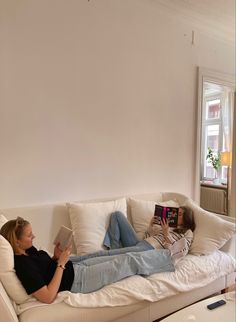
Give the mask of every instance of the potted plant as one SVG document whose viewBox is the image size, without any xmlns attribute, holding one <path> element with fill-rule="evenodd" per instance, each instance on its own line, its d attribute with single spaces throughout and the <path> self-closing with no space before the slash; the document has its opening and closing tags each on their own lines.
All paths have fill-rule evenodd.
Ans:
<svg viewBox="0 0 236 322">
<path fill-rule="evenodd" d="M 220 154 L 219 152 L 214 152 L 209 146 L 208 148 L 208 152 L 206 158 L 206 160 L 209 160 L 213 167 L 215 171 L 215 179 L 217 179 L 217 177 L 218 171 L 221 165 L 221 161 Z"/>
</svg>

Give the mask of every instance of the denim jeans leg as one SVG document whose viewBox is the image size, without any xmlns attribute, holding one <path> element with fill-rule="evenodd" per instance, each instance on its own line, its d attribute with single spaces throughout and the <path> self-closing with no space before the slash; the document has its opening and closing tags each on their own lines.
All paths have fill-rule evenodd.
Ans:
<svg viewBox="0 0 236 322">
<path fill-rule="evenodd" d="M 137 274 L 147 276 L 155 273 L 166 272 L 173 272 L 175 269 L 171 256 L 170 251 L 166 249 L 155 249 L 147 251 L 141 252 L 129 253 L 133 260 L 137 270 Z"/>
<path fill-rule="evenodd" d="M 118 249 L 116 248 L 135 246 L 139 241 L 135 231 L 124 215 L 124 214 L 118 211 L 112 213 L 111 216 L 110 224 L 106 233 L 104 240 L 104 245 L 112 249 Z"/>
<path fill-rule="evenodd" d="M 73 264 L 79 263 L 91 258 L 101 257 L 117 255 L 126 253 L 131 252 L 140 252 L 153 249 L 153 247 L 151 244 L 144 240 L 143 240 L 139 242 L 134 246 L 133 246 L 122 248 L 107 250 L 98 251 L 96 252 L 85 255 L 79 256 L 70 256 L 70 260 L 71 260 Z"/>
<path fill-rule="evenodd" d="M 125 254 L 109 258 L 94 258 L 94 261 L 91 259 L 79 264 L 74 264 L 75 278 L 70 292 L 77 293 L 87 293 L 95 291 L 107 285 L 133 275 L 137 274 L 137 268 L 129 254 Z"/>
<path fill-rule="evenodd" d="M 106 256 L 110 256 L 109 251 L 107 250 L 102 250 L 100 251 L 94 252 L 89 254 L 78 256 L 79 255 L 75 256 L 77 255 L 73 256 L 70 256 L 70 262 L 71 260 L 73 264 L 79 263 L 87 259 L 97 257 Z"/>
</svg>

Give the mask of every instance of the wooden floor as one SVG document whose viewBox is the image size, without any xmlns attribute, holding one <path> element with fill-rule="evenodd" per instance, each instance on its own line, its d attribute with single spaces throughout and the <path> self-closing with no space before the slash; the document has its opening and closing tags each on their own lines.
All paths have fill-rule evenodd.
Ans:
<svg viewBox="0 0 236 322">
<path fill-rule="evenodd" d="M 226 291 L 229 292 L 236 291 L 236 282 L 235 284 L 229 287 Z M 161 321 L 169 315 L 166 316 L 161 318 L 154 321 L 152 322 L 160 322 Z M 212 294 L 212 296 L 216 296 L 218 294 Z"/>
</svg>

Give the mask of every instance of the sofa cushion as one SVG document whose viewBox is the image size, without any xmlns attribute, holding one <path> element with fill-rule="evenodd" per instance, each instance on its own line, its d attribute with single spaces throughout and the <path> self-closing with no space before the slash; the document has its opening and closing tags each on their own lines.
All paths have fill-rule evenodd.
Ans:
<svg viewBox="0 0 236 322">
<path fill-rule="evenodd" d="M 193 210 L 196 227 L 192 244 L 190 249 L 190 253 L 196 255 L 207 255 L 221 248 L 235 233 L 235 224 L 228 221 L 224 220 L 215 214 L 209 212 L 201 208 L 190 199 L 186 201 L 186 206 L 190 207 Z"/>
<path fill-rule="evenodd" d="M 8 295 L 7 294 L 1 282 L 0 283 L 0 307 L 1 321 L 13 322 L 17 322 L 19 321 L 17 317 L 16 313 Z"/>
<path fill-rule="evenodd" d="M 103 242 L 106 231 L 108 227 L 111 213 L 115 211 L 121 211 L 127 217 L 127 211 L 126 198 L 116 200 L 104 202 L 77 203 L 69 203 L 67 204 L 69 211 L 71 222 L 72 228 L 74 232 L 74 239 L 76 247 L 77 254 L 81 255 L 104 249 L 103 248 Z"/>
<path fill-rule="evenodd" d="M 17 277 L 15 273 L 14 266 L 14 257 L 13 250 L 10 244 L 4 237 L 0 235 L 0 279 L 6 291 L 11 298 L 12 299 L 18 304 L 20 304 L 24 302 L 30 298 L 30 297 L 26 292 L 21 283 Z M 3 215 L 0 215 L 0 229 L 4 223 L 8 221 L 7 220 Z"/>
<path fill-rule="evenodd" d="M 2 214 L 0 214 L 0 230 L 2 226 L 8 221 L 6 217 Z"/>
<path fill-rule="evenodd" d="M 176 201 L 172 200 L 161 202 L 158 200 L 154 201 L 148 200 L 141 200 L 133 198 L 129 198 L 128 202 L 130 206 L 131 211 L 131 215 L 133 226 L 137 234 L 139 239 L 143 239 L 146 231 L 150 222 L 151 218 L 154 216 L 155 206 L 157 204 L 164 206 L 178 207 L 179 205 Z"/>
</svg>

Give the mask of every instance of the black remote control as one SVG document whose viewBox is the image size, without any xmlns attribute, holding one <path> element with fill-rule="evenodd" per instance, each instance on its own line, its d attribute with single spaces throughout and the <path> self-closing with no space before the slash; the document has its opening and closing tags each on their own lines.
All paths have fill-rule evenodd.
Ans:
<svg viewBox="0 0 236 322">
<path fill-rule="evenodd" d="M 222 305 L 226 304 L 226 301 L 222 300 L 218 300 L 220 301 L 217 301 L 211 304 L 207 305 L 207 308 L 210 310 L 214 309 Z"/>
</svg>

